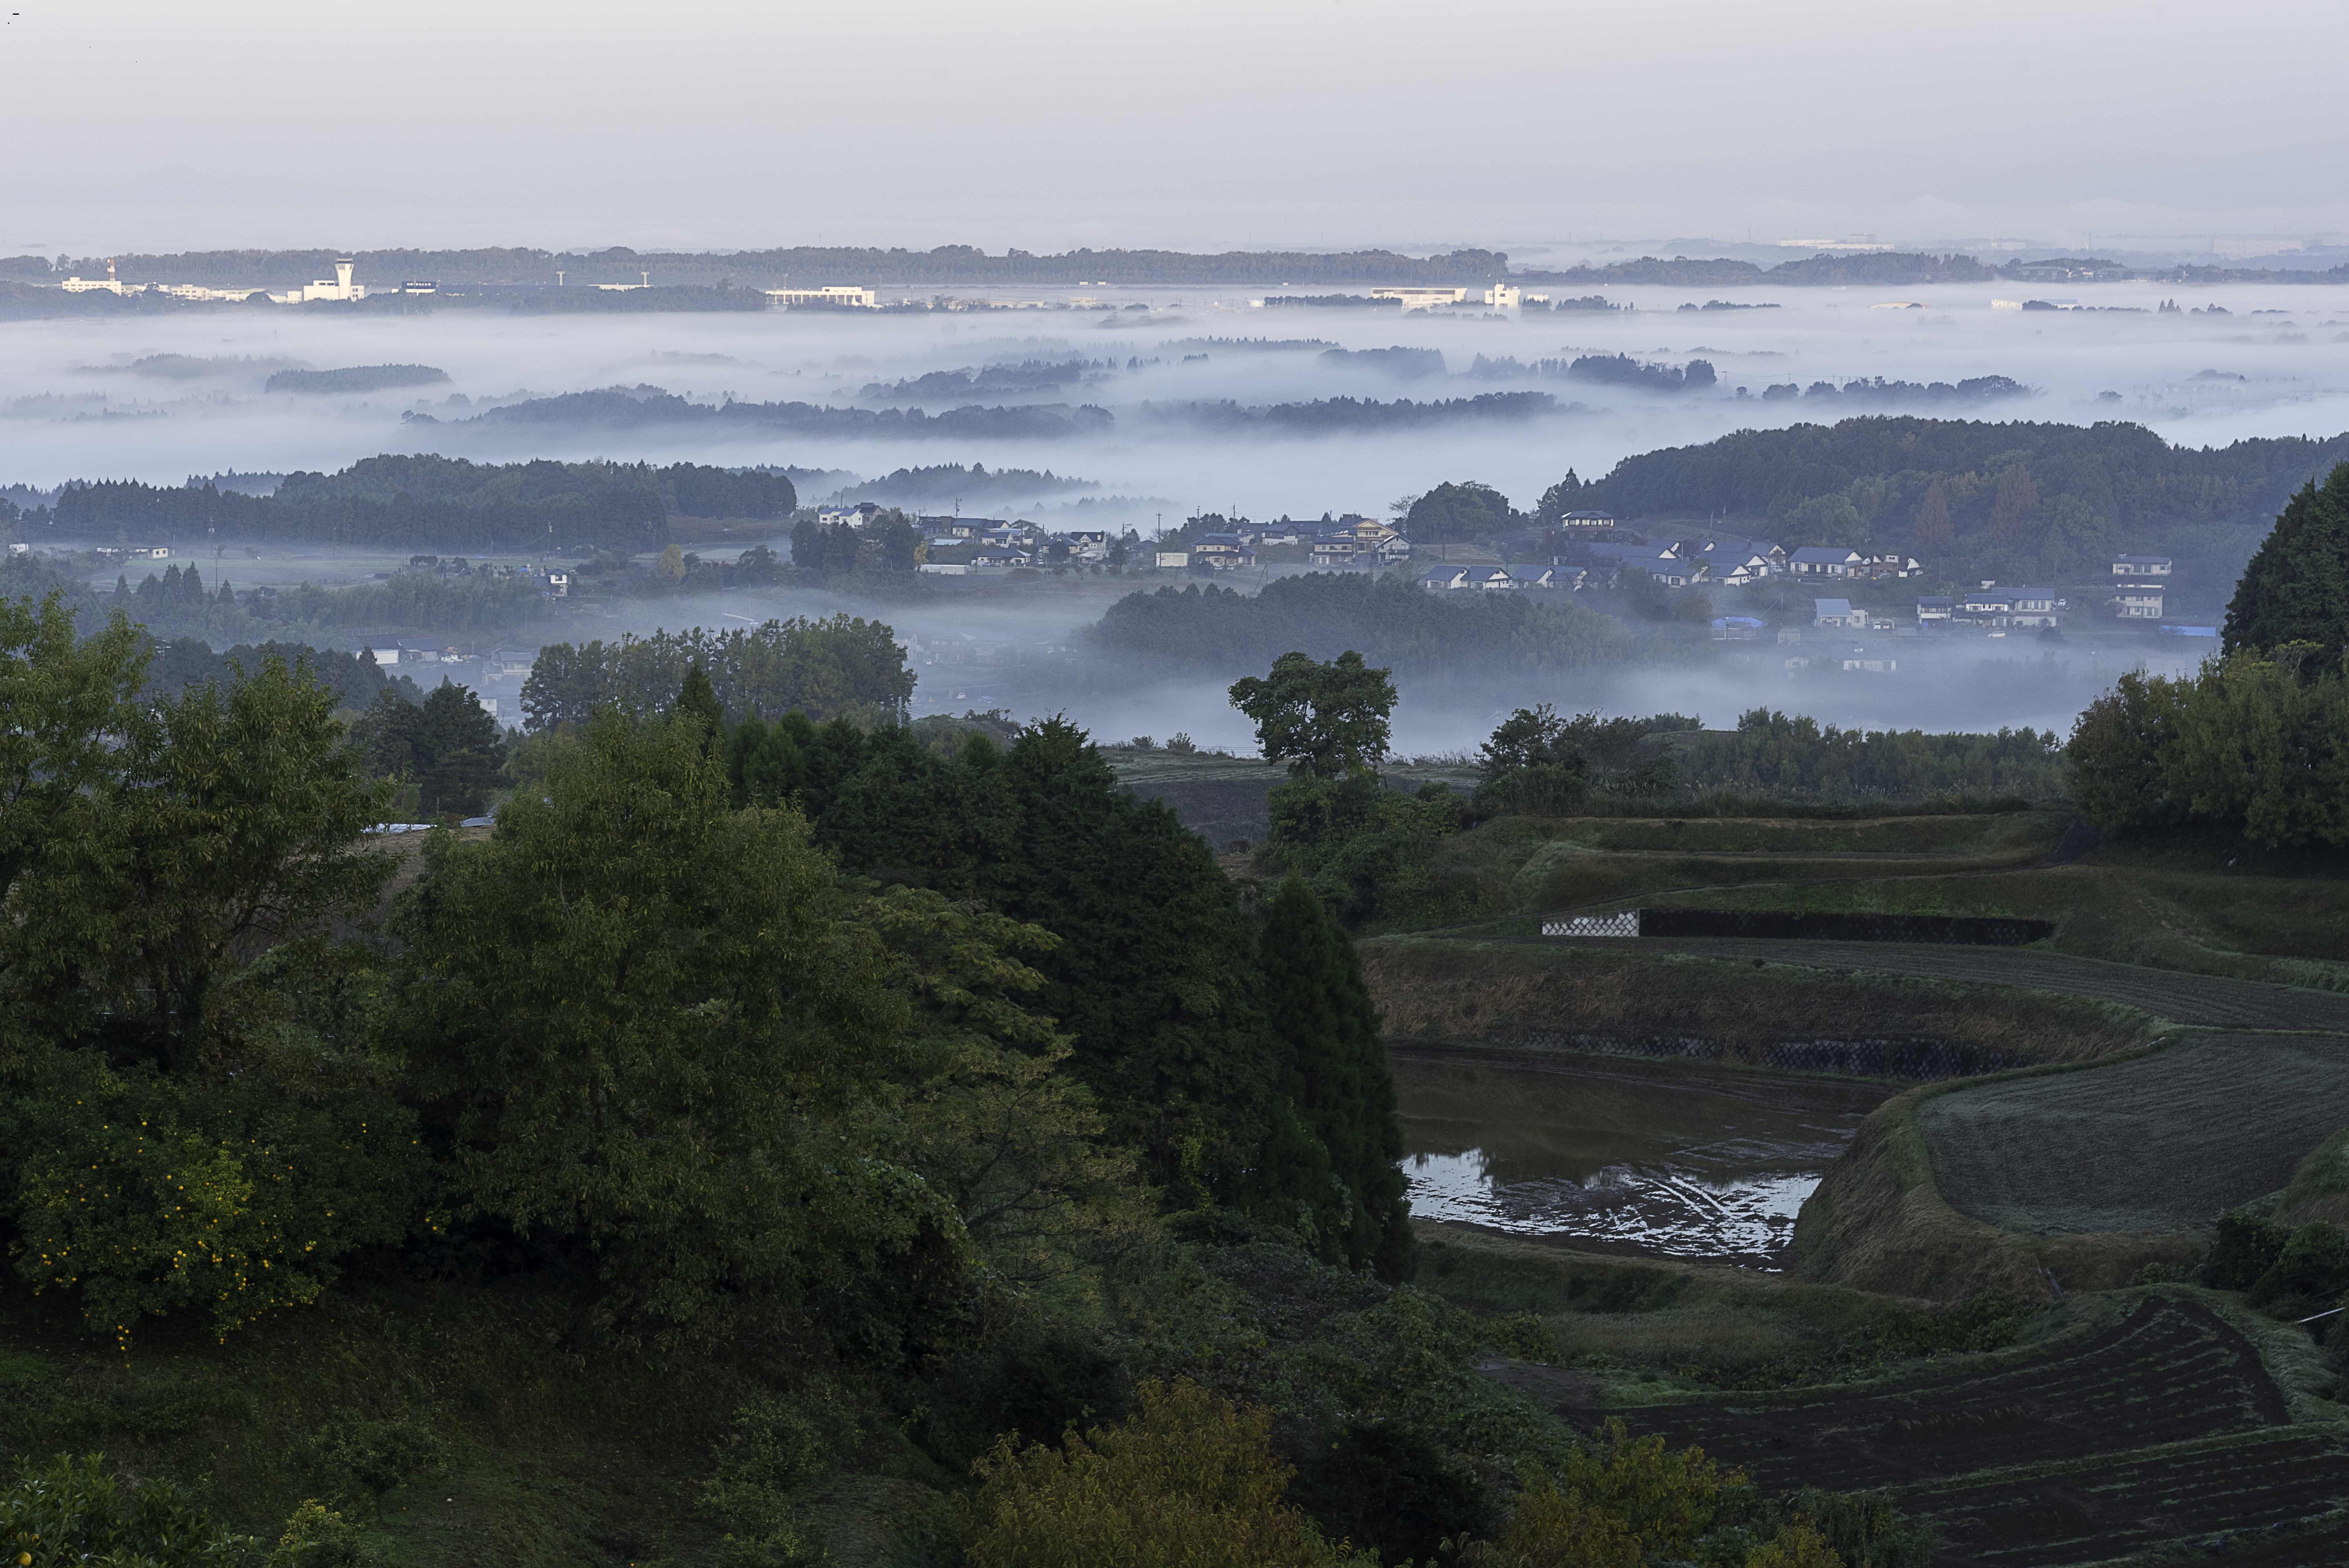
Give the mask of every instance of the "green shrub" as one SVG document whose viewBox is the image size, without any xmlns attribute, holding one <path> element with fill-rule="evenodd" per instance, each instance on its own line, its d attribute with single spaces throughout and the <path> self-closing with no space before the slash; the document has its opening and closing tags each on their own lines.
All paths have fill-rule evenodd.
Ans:
<svg viewBox="0 0 2349 1568">
<path fill-rule="evenodd" d="M 1346 1541 L 1372 1553 L 1380 1563 L 1423 1560 L 1433 1563 L 1445 1541 L 1483 1532 L 1492 1525 L 1495 1512 L 1490 1487 L 1477 1472 L 1407 1420 L 1345 1421 L 1331 1439 L 1316 1438 L 1299 1464 L 1290 1496 L 1320 1527 L 1328 1539 Z"/>
<path fill-rule="evenodd" d="M 986 1350 L 948 1363 L 926 1399 L 932 1412 L 924 1436 L 926 1449 L 958 1474 L 1005 1434 L 1030 1442 L 1055 1440 L 1066 1429 L 1124 1418 L 1133 1406 L 1133 1377 L 1124 1361 L 1074 1331 L 1058 1328 L 1030 1336 L 1014 1336 Z"/>
<path fill-rule="evenodd" d="M 445 1469 L 450 1458 L 447 1443 L 430 1429 L 410 1420 L 370 1420 L 348 1412 L 337 1412 L 308 1442 L 305 1456 L 313 1480 L 334 1494 L 360 1501 L 378 1509 L 386 1492 L 419 1475 Z"/>
<path fill-rule="evenodd" d="M 0 1109 L 0 1142 L 23 1153 L 14 1181 L 16 1267 L 38 1291 L 54 1286 L 78 1289 L 86 1324 L 125 1343 L 142 1316 L 200 1311 L 222 1336 L 273 1307 L 309 1303 L 337 1274 L 336 1261 L 357 1246 L 401 1240 L 422 1210 L 427 1166 L 412 1112 L 370 1095 L 308 1104 L 250 1078 L 214 1085 L 166 1078 L 145 1066 L 117 1073 L 91 1056 L 60 1056 L 46 1079 Z"/>
<path fill-rule="evenodd" d="M 2202 1284 L 2218 1289 L 2240 1290 L 2252 1286 L 2281 1257 L 2290 1234 L 2284 1227 L 2240 1210 L 2230 1210 L 2220 1215 L 2213 1246 L 2200 1266 L 2199 1276 Z"/>
<path fill-rule="evenodd" d="M 802 1505 L 806 1488 L 828 1475 L 864 1439 L 860 1425 L 834 1389 L 828 1387 L 789 1397 L 761 1394 L 738 1409 L 731 1431 L 719 1449 L 714 1477 L 703 1489 L 699 1503 L 729 1528 L 718 1558 L 721 1568 L 778 1568 L 825 1561 L 818 1532 L 805 1521 Z"/>
<path fill-rule="evenodd" d="M 1037 1444 L 1018 1450 L 1006 1439 L 974 1467 L 979 1489 L 962 1503 L 966 1548 L 973 1568 L 1092 1568 L 1107 1563 L 1131 1568 L 1246 1568 L 1274 1565 L 1317 1568 L 1346 1562 L 1298 1508 L 1284 1501 L 1289 1472 L 1270 1449 L 1271 1410 L 1242 1408 L 1185 1380 L 1169 1387 L 1150 1381 L 1140 1389 L 1141 1410 L 1117 1428 L 1066 1434 L 1060 1449 Z"/>
<path fill-rule="evenodd" d="M 2278 1316 L 2301 1316 L 2318 1310 L 2349 1286 L 2349 1241 L 2337 1227 L 2323 1222 L 2314 1222 L 2293 1229 L 2271 1266 L 2254 1282 L 2246 1296 L 2248 1305 L 2275 1311 Z"/>
<path fill-rule="evenodd" d="M 316 1500 L 306 1500 L 290 1515 L 279 1542 L 279 1557 L 290 1557 L 303 1568 L 356 1568 L 363 1557 L 362 1532 L 356 1523 Z"/>
<path fill-rule="evenodd" d="M 1493 1349 L 1522 1360 L 1548 1363 L 1557 1361 L 1558 1354 L 1555 1335 L 1540 1316 L 1526 1311 L 1504 1314 L 1486 1321 L 1484 1326 Z"/>
<path fill-rule="evenodd" d="M 122 1488 L 97 1453 L 78 1460 L 61 1453 L 43 1467 L 20 1459 L 15 1483 L 0 1493 L 0 1549 L 31 1568 L 65 1568 L 68 1564 L 98 1563 L 106 1568 L 225 1568 L 250 1563 L 289 1563 L 303 1561 L 289 1551 L 264 1555 L 257 1541 L 226 1534 L 173 1483 L 158 1479 Z"/>
</svg>

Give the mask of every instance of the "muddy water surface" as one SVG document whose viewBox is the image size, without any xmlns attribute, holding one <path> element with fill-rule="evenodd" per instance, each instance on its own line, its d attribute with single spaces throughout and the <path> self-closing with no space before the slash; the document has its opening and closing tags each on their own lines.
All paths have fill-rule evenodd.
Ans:
<svg viewBox="0 0 2349 1568">
<path fill-rule="evenodd" d="M 1868 1112 L 1896 1090 L 1884 1085 L 1683 1062 L 1564 1055 L 1539 1057 L 1395 1048 L 1389 1053 L 1400 1099 L 1411 1210 L 1417 1216 L 1558 1240 L 1592 1250 L 1773 1268 L 1779 1266 L 1800 1206 Z"/>
</svg>

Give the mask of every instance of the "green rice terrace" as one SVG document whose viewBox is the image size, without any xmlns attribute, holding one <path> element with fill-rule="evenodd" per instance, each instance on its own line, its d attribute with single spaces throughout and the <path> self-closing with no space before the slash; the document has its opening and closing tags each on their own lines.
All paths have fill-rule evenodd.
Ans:
<svg viewBox="0 0 2349 1568">
<path fill-rule="evenodd" d="M 2349 1334 L 2299 1321 L 2348 1297 L 2349 1155 L 2349 862 L 2323 849 L 2266 852 L 2219 837 L 2098 841 L 2067 806 L 2016 803 L 1723 815 L 1698 802 L 1580 817 L 1495 817 L 1434 841 L 1426 864 L 1449 905 L 1365 923 L 1361 951 L 1398 1084 L 1425 1285 L 1483 1315 L 1530 1315 L 1540 1330 L 1485 1370 L 1580 1425 L 1617 1417 L 1775 1483 L 1878 1491 L 1937 1531 L 1936 1564 L 2349 1562 Z M 1545 925 L 1644 909 L 1971 916 L 2043 922 L 2050 935 L 2017 947 L 1843 940 L 1543 935 Z M 1263 837 L 1249 805 L 1278 776 L 1251 759 L 1126 758 L 1122 777 L 1223 841 Z M 1234 844 L 1226 869 L 1245 882 L 1278 873 L 1264 851 Z M 1465 769 L 1410 779 L 1473 788 Z"/>
</svg>

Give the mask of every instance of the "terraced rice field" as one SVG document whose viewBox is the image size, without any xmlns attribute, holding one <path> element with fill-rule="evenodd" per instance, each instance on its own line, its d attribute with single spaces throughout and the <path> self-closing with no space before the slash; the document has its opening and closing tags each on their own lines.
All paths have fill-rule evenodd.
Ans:
<svg viewBox="0 0 2349 1568">
<path fill-rule="evenodd" d="M 2054 1235 L 2148 1230 L 2210 1221 L 2223 1209 L 2284 1187 L 2300 1158 L 2349 1119 L 2349 1037 L 2198 1036 L 2136 1059 L 2066 1074 L 2005 1080 L 1935 1096 L 1916 1109 L 1942 1197 L 1959 1211 L 2017 1233 Z"/>
<path fill-rule="evenodd" d="M 2133 1006 L 2175 1023 L 2218 1028 L 2349 1033 L 2349 995 L 2248 980 L 2152 968 L 2048 952 L 1925 944 L 1795 941 L 1737 938 L 1578 938 L 1574 940 L 1527 938 L 1549 945 L 1586 946 L 1612 953 L 1675 954 L 1733 960 L 1762 959 L 1842 972 L 1868 971 L 1970 983 L 2022 986 Z"/>
<path fill-rule="evenodd" d="M 2189 1295 L 2146 1296 L 2115 1324 L 2050 1346 L 2044 1353 L 1851 1391 L 1820 1389 L 1628 1411 L 1632 1425 L 1742 1467 L 1766 1489 L 1807 1483 L 1840 1489 L 1890 1487 L 1907 1511 L 1937 1526 L 1940 1564 L 2054 1567 L 2303 1522 L 2349 1502 L 2349 1448 L 2338 1429 L 2292 1425 L 2284 1399 L 2252 1344 Z M 2251 1561 L 2272 1565 L 2342 1562 L 2340 1534 L 2266 1541 Z"/>
<path fill-rule="evenodd" d="M 2285 1425 L 2289 1418 L 2284 1400 L 2249 1341 L 2190 1297 L 2150 1296 L 2116 1323 L 2037 1357 L 1868 1391 L 1820 1388 L 1698 1406 L 1650 1408 L 1629 1414 L 1636 1429 L 1663 1431 L 1675 1446 L 1694 1441 L 1717 1459 L 1742 1466 L 1765 1489 L 1808 1483 L 1846 1491 L 1914 1484 L 1991 1469 L 2054 1462 Z"/>
</svg>

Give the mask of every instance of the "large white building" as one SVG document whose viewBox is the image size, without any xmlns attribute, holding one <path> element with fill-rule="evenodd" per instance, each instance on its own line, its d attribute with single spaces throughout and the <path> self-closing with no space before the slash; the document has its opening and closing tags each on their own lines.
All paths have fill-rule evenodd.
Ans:
<svg viewBox="0 0 2349 1568">
<path fill-rule="evenodd" d="M 1451 305 L 1464 303 L 1468 291 L 1464 287 L 1435 287 L 1389 286 L 1371 288 L 1370 297 L 1375 300 L 1391 299 L 1400 301 L 1405 311 L 1431 309 L 1440 305 Z"/>
<path fill-rule="evenodd" d="M 874 290 L 867 288 L 828 286 L 816 289 L 774 289 L 763 291 L 770 299 L 779 305 L 821 304 L 874 309 L 880 308 Z"/>
</svg>

